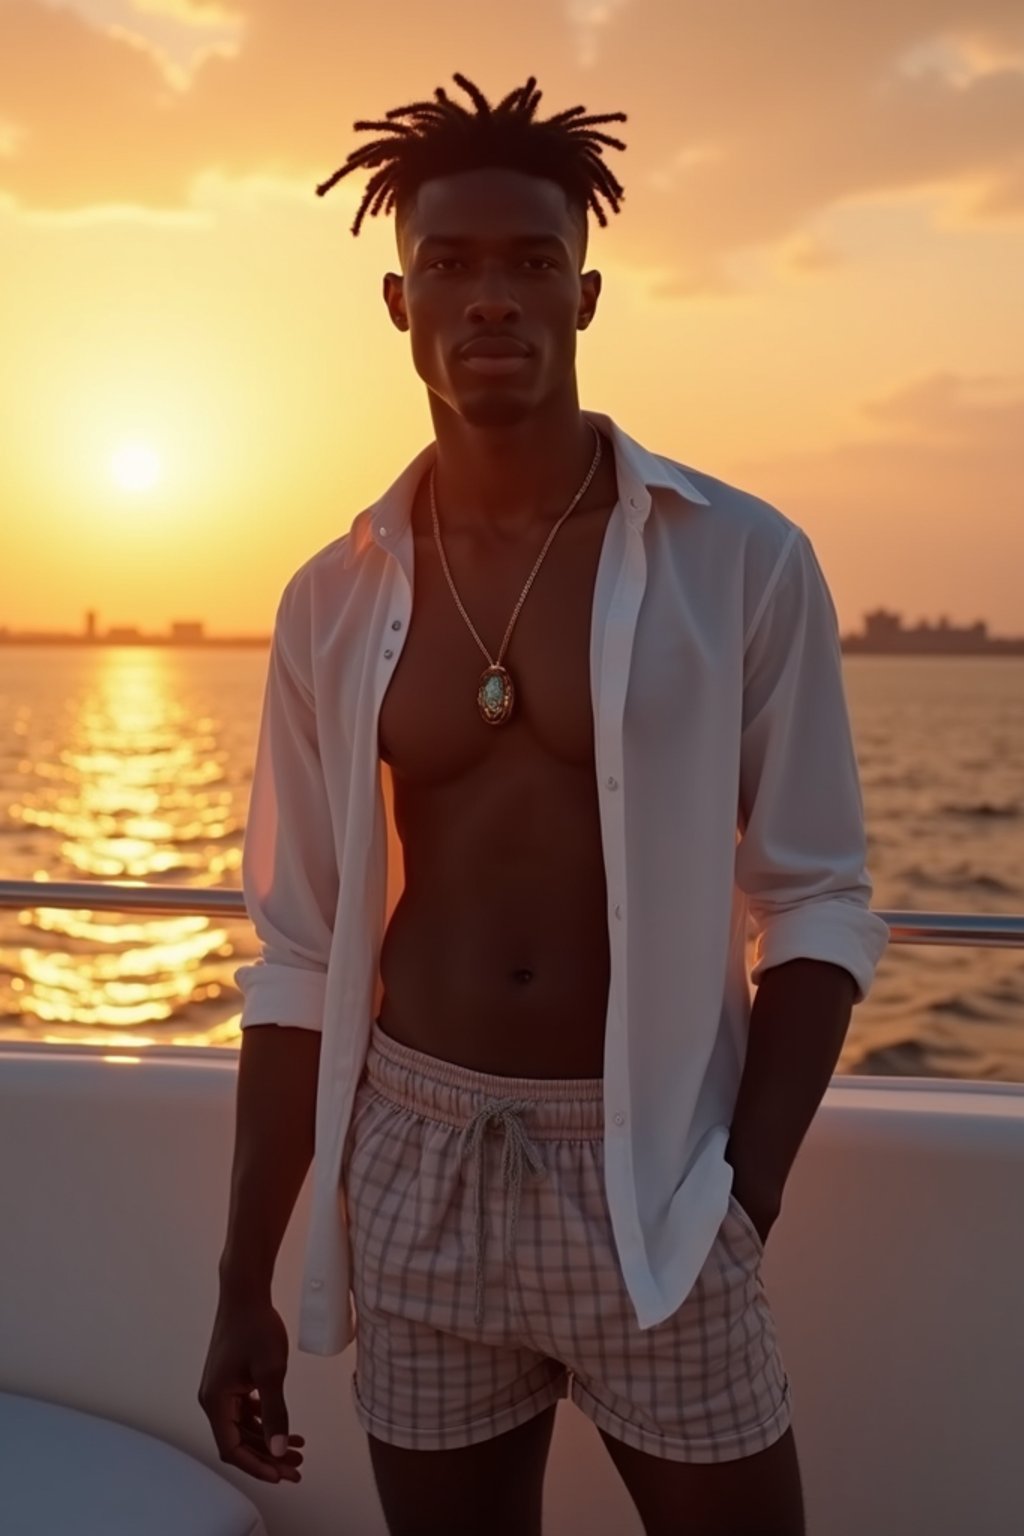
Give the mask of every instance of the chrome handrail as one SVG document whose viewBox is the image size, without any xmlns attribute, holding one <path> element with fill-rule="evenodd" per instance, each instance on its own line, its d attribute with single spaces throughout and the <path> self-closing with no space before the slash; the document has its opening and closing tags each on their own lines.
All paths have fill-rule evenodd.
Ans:
<svg viewBox="0 0 1024 1536">
<path fill-rule="evenodd" d="M 242 888 L 174 886 L 96 882 L 0 881 L 0 909 L 63 908 L 131 912 L 158 915 L 184 913 L 242 919 L 248 916 Z M 1024 948 L 1024 915 L 974 914 L 904 910 L 880 910 L 875 913 L 888 924 L 892 943 Z"/>
<path fill-rule="evenodd" d="M 119 911 L 160 915 L 183 913 L 244 919 L 248 916 L 241 888 L 148 885 L 144 883 L 90 882 L 0 881 L 0 908 L 70 908 L 78 910 Z"/>
</svg>

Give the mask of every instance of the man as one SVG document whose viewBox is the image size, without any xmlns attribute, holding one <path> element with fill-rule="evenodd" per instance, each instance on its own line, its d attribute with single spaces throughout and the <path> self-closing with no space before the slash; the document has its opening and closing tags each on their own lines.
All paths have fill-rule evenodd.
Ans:
<svg viewBox="0 0 1024 1536">
<path fill-rule="evenodd" d="M 394 110 L 341 171 L 375 165 L 359 215 L 395 208 L 402 273 L 384 277 L 384 300 L 427 388 L 435 437 L 379 502 L 292 576 L 277 611 L 245 847 L 244 886 L 263 957 L 236 973 L 244 995 L 236 1149 L 219 1306 L 200 1394 L 223 1458 L 261 1478 L 298 1480 L 302 1437 L 287 1434 L 285 1328 L 269 1299 L 274 1259 L 311 1158 L 315 1177 L 298 1347 L 327 1355 L 357 1341 L 353 1393 L 390 1532 L 536 1536 L 555 1405 L 567 1393 L 596 1424 L 651 1536 L 799 1536 L 805 1527 L 788 1383 L 759 1269 L 790 1167 L 835 1067 L 854 1003 L 865 996 L 888 932 L 868 907 L 862 802 L 842 683 L 835 610 L 807 536 L 766 502 L 644 449 L 607 416 L 579 409 L 575 338 L 595 317 L 602 277 L 584 270 L 588 211 L 622 196 L 599 145 L 623 148 L 578 107 L 540 124 L 533 78 L 494 107 L 460 74 L 474 112 L 447 98 Z M 748 914 L 756 936 L 752 1008 L 745 951 Z"/>
</svg>

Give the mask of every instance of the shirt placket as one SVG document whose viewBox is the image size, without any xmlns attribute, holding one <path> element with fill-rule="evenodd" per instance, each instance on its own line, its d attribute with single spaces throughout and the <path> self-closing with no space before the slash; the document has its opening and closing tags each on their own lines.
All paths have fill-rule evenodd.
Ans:
<svg viewBox="0 0 1024 1536">
<path fill-rule="evenodd" d="M 625 1262 L 641 1263 L 645 1254 L 634 1191 L 627 1026 L 628 971 L 628 909 L 627 898 L 624 759 L 624 723 L 627 688 L 637 622 L 646 583 L 646 558 L 643 540 L 643 503 L 635 496 L 626 505 L 623 555 L 600 638 L 599 684 L 595 701 L 596 729 L 596 763 L 609 913 L 610 983 L 604 1100 L 605 1104 L 608 1192 L 620 1254 Z"/>
</svg>

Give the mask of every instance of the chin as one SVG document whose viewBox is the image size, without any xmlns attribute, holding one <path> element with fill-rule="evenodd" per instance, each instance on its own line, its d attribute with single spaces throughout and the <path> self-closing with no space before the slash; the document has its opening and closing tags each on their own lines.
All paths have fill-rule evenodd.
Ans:
<svg viewBox="0 0 1024 1536">
<path fill-rule="evenodd" d="M 459 413 L 468 424 L 480 427 L 498 427 L 515 425 L 529 418 L 536 413 L 537 404 L 521 395 L 517 396 L 506 388 L 478 392 L 459 400 Z"/>
</svg>

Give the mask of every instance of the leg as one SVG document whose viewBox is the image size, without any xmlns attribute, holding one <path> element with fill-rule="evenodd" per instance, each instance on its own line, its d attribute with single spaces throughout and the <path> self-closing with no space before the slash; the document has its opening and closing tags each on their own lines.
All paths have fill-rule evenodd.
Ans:
<svg viewBox="0 0 1024 1536">
<path fill-rule="evenodd" d="M 351 1381 L 355 1416 L 366 1433 L 380 1502 L 391 1536 L 539 1536 L 543 1477 L 558 1401 L 567 1393 L 567 1372 L 558 1360 L 545 1356 L 520 1338 L 501 1242 L 492 1243 L 485 1254 L 483 1319 L 476 1319 L 476 1186 L 466 1170 L 457 1119 L 468 1123 L 476 1107 L 477 1090 L 457 1085 L 463 1070 L 444 1067 L 385 1038 L 368 1055 L 365 1081 L 357 1092 L 341 1178 L 349 1217 L 356 1330 L 356 1368 Z M 488 1199 L 504 1219 L 501 1158 L 492 1156 L 487 1165 Z"/>
<path fill-rule="evenodd" d="M 601 1354 L 588 1336 L 585 1350 L 566 1359 L 573 1372 L 571 1396 L 595 1423 L 650 1536 L 805 1536 L 801 1485 L 792 1424 L 791 1393 L 778 1345 L 774 1320 L 760 1274 L 764 1245 L 746 1213 L 733 1199 L 694 1287 L 682 1305 L 663 1322 L 642 1333 L 621 1298 L 610 1297 L 602 1313 Z"/>
<path fill-rule="evenodd" d="M 670 1461 L 635 1449 L 601 1430 L 603 1439 L 642 1520 L 646 1536 L 806 1536 L 803 1499 L 793 1427 L 767 1449 L 741 1459 L 712 1463 Z"/>
<path fill-rule="evenodd" d="M 410 1450 L 368 1436 L 373 1470 L 390 1536 L 540 1536 L 543 1482 L 557 1405 L 553 1403 L 534 1418 L 492 1439 L 468 1447 L 436 1451 Z"/>
</svg>

